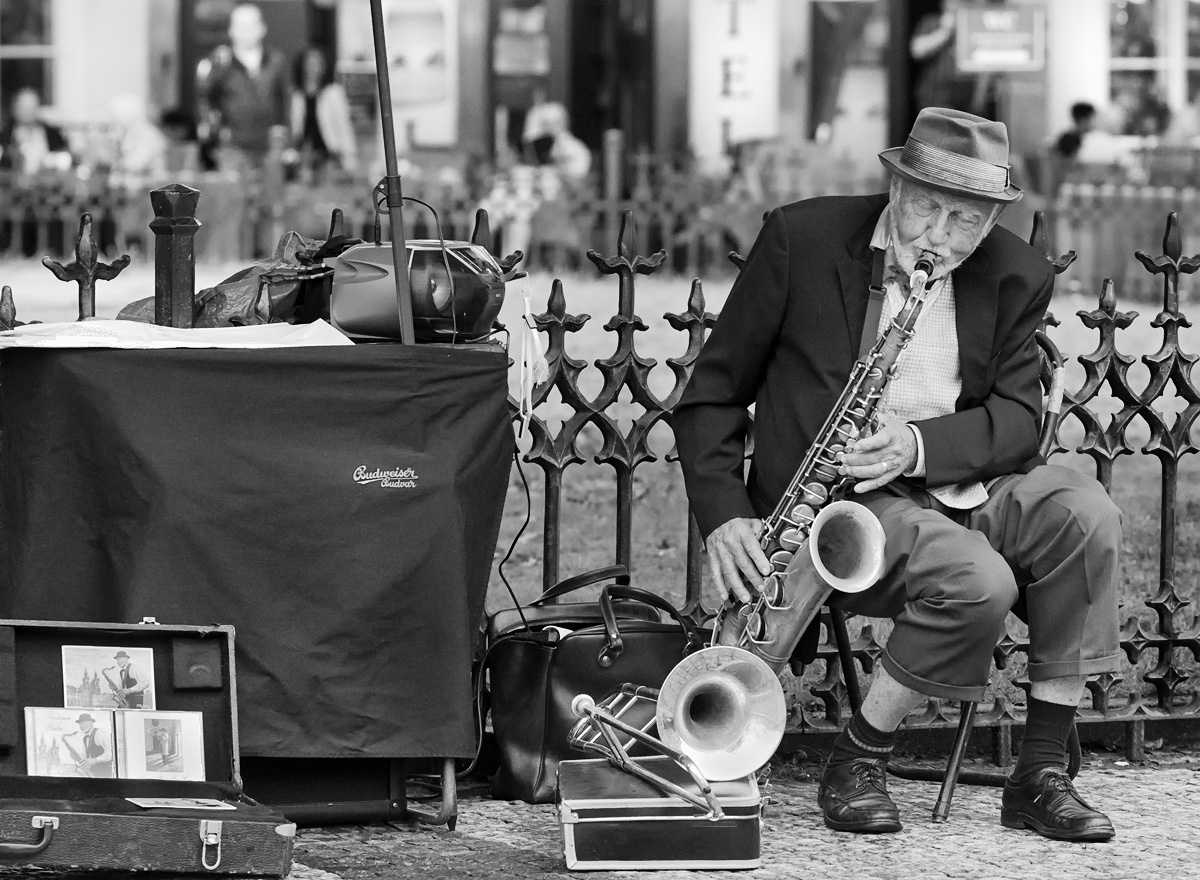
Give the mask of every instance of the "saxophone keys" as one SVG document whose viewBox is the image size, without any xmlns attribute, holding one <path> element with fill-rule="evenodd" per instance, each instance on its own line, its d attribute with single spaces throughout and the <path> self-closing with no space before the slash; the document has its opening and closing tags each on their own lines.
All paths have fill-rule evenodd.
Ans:
<svg viewBox="0 0 1200 880">
<path fill-rule="evenodd" d="M 829 495 L 828 489 L 823 485 L 819 483 L 811 483 L 804 486 L 802 490 L 802 494 L 801 503 L 812 505 L 813 507 L 821 505 L 828 499 Z"/>
<path fill-rule="evenodd" d="M 838 473 L 837 468 L 826 465 L 820 464 L 814 467 L 814 475 L 826 482 L 832 482 L 838 478 Z"/>
<path fill-rule="evenodd" d="M 769 557 L 769 561 L 776 570 L 781 571 L 785 569 L 791 561 L 794 554 L 786 550 L 778 550 Z"/>
<path fill-rule="evenodd" d="M 766 633 L 766 629 L 765 622 L 761 614 L 757 612 L 753 612 L 748 616 L 744 632 L 745 637 L 751 642 L 756 642 L 760 643 L 764 640 Z"/>
<path fill-rule="evenodd" d="M 805 540 L 805 535 L 798 529 L 794 528 L 784 529 L 779 538 L 780 549 L 793 553 L 801 547 Z M 799 518 L 805 515 L 803 512 L 803 506 L 798 506 L 793 512 L 793 518 Z M 807 517 L 803 522 L 810 522 L 813 516 L 812 509 L 809 507 Z"/>
<path fill-rule="evenodd" d="M 784 590 L 782 576 L 778 573 L 772 573 L 764 582 L 761 589 L 766 604 L 773 609 L 778 609 L 783 597 Z"/>
</svg>

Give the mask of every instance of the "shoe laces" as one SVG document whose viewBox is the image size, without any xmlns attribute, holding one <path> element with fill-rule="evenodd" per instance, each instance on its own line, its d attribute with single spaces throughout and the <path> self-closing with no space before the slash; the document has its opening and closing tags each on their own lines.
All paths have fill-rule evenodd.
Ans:
<svg viewBox="0 0 1200 880">
<path fill-rule="evenodd" d="M 864 787 L 874 787 L 886 793 L 886 768 L 882 763 L 862 761 L 856 763 L 853 769 L 855 776 Z"/>
<path fill-rule="evenodd" d="M 1094 810 L 1078 793 L 1074 787 L 1073 782 L 1069 776 L 1065 771 L 1056 771 L 1048 775 L 1047 781 L 1050 786 L 1075 800 L 1082 806 L 1090 810 Z"/>
</svg>

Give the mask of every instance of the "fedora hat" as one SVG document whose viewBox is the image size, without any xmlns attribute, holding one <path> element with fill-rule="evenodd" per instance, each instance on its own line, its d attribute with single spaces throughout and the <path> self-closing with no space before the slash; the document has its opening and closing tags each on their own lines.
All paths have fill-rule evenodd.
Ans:
<svg viewBox="0 0 1200 880">
<path fill-rule="evenodd" d="M 89 721 L 94 723 L 94 718 L 90 714 L 84 713 L 79 716 L 76 720 L 76 723 L 80 723 L 84 721 Z"/>
<path fill-rule="evenodd" d="M 882 164 L 891 172 L 905 179 L 940 190 L 990 202 L 1011 203 L 1022 197 L 1022 190 L 1010 182 L 1008 158 L 1009 148 L 1006 128 L 1003 123 L 989 120 L 964 112 L 946 108 L 926 108 L 920 111 L 904 146 L 886 150 L 878 154 Z"/>
<path fill-rule="evenodd" d="M 129 658 L 129 656 L 124 650 L 120 650 L 114 655 L 114 659 L 125 657 L 125 658 Z"/>
</svg>

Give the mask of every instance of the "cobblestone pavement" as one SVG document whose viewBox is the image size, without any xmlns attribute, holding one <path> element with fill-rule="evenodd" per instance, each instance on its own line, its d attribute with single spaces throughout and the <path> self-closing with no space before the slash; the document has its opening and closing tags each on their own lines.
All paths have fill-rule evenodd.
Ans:
<svg viewBox="0 0 1200 880">
<path fill-rule="evenodd" d="M 824 827 L 816 801 L 816 782 L 811 773 L 791 773 L 772 781 L 773 802 L 762 827 L 762 868 L 742 874 L 754 878 L 857 880 L 920 878 L 978 878 L 1024 880 L 1028 878 L 1200 878 L 1200 757 L 1186 757 L 1155 766 L 1130 766 L 1111 757 L 1088 761 L 1076 782 L 1081 796 L 1111 816 L 1118 833 L 1114 841 L 1102 844 L 1072 844 L 1047 840 L 1031 832 L 1006 829 L 999 824 L 1000 788 L 959 786 L 948 823 L 934 825 L 929 816 L 938 791 L 935 783 L 889 779 L 889 789 L 900 808 L 905 828 L 899 834 L 867 836 L 834 833 Z M 555 807 L 489 800 L 483 788 L 464 791 L 456 830 L 400 823 L 301 829 L 290 880 L 389 880 L 395 878 L 505 877 L 520 878 L 567 875 Z M 735 876 L 719 871 L 657 871 L 651 876 L 667 880 Z M 587 872 L 596 879 L 637 876 L 634 872 Z"/>
</svg>

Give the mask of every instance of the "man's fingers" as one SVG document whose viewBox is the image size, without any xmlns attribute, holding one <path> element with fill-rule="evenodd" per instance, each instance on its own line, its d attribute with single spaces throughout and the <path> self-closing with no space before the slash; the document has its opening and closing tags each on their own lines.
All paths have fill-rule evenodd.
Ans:
<svg viewBox="0 0 1200 880">
<path fill-rule="evenodd" d="M 706 544 L 710 572 L 716 587 L 721 594 L 731 593 L 741 602 L 749 602 L 752 597 L 746 582 L 756 587 L 770 571 L 770 567 L 758 543 L 759 520 L 747 518 L 737 518 L 722 524 L 707 537 Z"/>
</svg>

